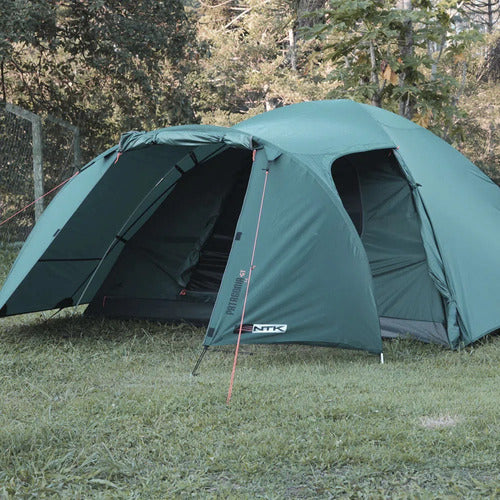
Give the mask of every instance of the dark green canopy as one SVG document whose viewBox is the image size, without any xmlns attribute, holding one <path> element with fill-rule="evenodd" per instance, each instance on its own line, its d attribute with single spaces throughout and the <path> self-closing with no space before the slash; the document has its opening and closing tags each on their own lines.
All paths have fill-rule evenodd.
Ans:
<svg viewBox="0 0 500 500">
<path fill-rule="evenodd" d="M 350 101 L 324 101 L 296 104 L 254 117 L 232 128 L 193 125 L 123 135 L 120 144 L 97 157 L 61 190 L 42 216 L 24 246 L 0 294 L 0 311 L 2 316 L 88 303 L 87 314 L 189 321 L 208 324 L 204 345 L 235 343 L 242 320 L 242 343 L 302 343 L 339 346 L 381 352 L 381 336 L 408 335 L 454 347 L 470 343 L 500 327 L 500 190 L 490 179 L 444 141 L 414 123 L 380 109 Z"/>
</svg>

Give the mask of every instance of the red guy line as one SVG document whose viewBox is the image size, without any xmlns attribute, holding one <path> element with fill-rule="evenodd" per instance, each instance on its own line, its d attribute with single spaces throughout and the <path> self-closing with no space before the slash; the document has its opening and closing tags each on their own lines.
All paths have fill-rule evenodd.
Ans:
<svg viewBox="0 0 500 500">
<path fill-rule="evenodd" d="M 263 206 L 265 195 L 268 176 L 269 171 L 267 169 L 263 189 L 261 200 L 259 213 L 256 230 L 248 278 L 247 283 L 242 312 L 234 358 L 232 371 L 226 404 L 229 404 L 231 398 L 234 381 L 236 367 L 244 319 L 248 294 L 252 272 L 254 268 L 254 259 L 257 241 L 258 237 Z"/>
<path fill-rule="evenodd" d="M 6 219 L 0 222 L 0 226 L 1 226 L 10 220 L 30 207 L 43 198 L 59 188 L 68 182 L 79 174 L 79 170 L 77 172 L 49 191 L 36 199 L 35 200 Z"/>
</svg>

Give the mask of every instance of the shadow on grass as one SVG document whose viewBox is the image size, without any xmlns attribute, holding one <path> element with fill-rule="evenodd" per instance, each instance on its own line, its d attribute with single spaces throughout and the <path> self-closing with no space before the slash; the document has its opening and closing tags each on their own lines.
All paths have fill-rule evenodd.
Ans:
<svg viewBox="0 0 500 500">
<path fill-rule="evenodd" d="M 161 350 L 175 354 L 185 350 L 196 352 L 201 350 L 205 332 L 204 328 L 191 325 L 187 323 L 173 324 L 140 320 L 124 320 L 90 317 L 68 310 L 62 312 L 58 317 L 50 318 L 51 313 L 23 315 L 2 320 L 0 334 L 0 341 L 5 345 L 14 345 L 18 348 L 27 348 L 37 345 L 49 346 L 76 345 L 85 345 L 90 349 L 105 345 L 134 345 L 139 349 Z M 379 363 L 379 357 L 363 351 L 295 344 L 269 344 L 267 345 L 241 345 L 240 353 L 243 358 L 249 355 L 256 360 L 256 364 L 271 362 L 278 365 L 284 364 L 311 363 Z M 445 358 L 471 354 L 492 343 L 497 348 L 500 343 L 498 331 L 460 351 L 452 351 L 440 345 L 426 344 L 410 338 L 384 340 L 383 346 L 386 363 L 399 362 L 419 362 L 436 358 Z M 225 357 L 233 357 L 235 345 L 210 347 L 209 354 Z"/>
<path fill-rule="evenodd" d="M 161 350 L 167 353 L 179 354 L 183 351 L 201 352 L 205 331 L 204 327 L 196 327 L 187 323 L 173 324 L 140 320 L 123 320 L 88 317 L 78 313 L 74 314 L 68 310 L 62 312 L 60 316 L 48 320 L 51 313 L 42 316 L 33 314 L 7 318 L 0 332 L 0 342 L 18 348 L 27 348 L 35 346 L 61 346 L 65 344 L 73 346 L 82 345 L 98 350 L 100 345 L 134 345 L 140 350 L 148 349 Z M 270 344 L 266 345 L 242 345 L 240 349 L 241 360 L 251 356 L 257 365 L 264 363 L 283 364 L 336 362 L 343 363 L 356 361 L 363 362 L 378 363 L 378 356 L 363 351 L 295 344 Z M 233 358 L 235 349 L 234 345 L 210 347 L 208 358 Z"/>
<path fill-rule="evenodd" d="M 54 343 L 82 341 L 87 343 L 92 341 L 119 343 L 126 343 L 132 340 L 139 341 L 146 341 L 155 340 L 159 342 L 169 337 L 170 341 L 183 339 L 183 344 L 190 342 L 201 344 L 204 334 L 204 329 L 185 323 L 175 325 L 141 320 L 119 320 L 104 318 L 94 318 L 68 312 L 56 318 L 48 319 L 39 316 L 35 318 L 26 317 L 34 315 L 26 315 L 8 319 L 10 324 L 1 329 L 0 337 L 3 342 L 11 342 L 18 343 L 24 341 Z M 14 320 L 19 317 L 19 322 Z"/>
</svg>

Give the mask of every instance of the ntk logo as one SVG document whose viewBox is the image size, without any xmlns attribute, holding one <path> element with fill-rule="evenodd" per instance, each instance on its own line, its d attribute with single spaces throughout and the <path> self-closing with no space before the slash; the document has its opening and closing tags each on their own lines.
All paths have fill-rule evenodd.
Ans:
<svg viewBox="0 0 500 500">
<path fill-rule="evenodd" d="M 243 324 L 241 330 L 242 334 L 251 333 L 259 333 L 276 334 L 285 333 L 287 330 L 287 324 Z M 238 324 L 233 331 L 234 334 L 238 334 L 240 329 Z"/>
</svg>

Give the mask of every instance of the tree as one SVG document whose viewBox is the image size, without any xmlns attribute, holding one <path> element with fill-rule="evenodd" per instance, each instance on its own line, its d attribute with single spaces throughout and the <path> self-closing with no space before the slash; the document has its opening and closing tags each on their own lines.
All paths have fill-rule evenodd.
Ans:
<svg viewBox="0 0 500 500">
<path fill-rule="evenodd" d="M 463 9 L 466 16 L 486 29 L 487 33 L 492 33 L 495 25 L 498 21 L 500 17 L 500 0 L 469 0 L 463 4 Z"/>
<path fill-rule="evenodd" d="M 25 2 L 17 0 L 0 0 L 0 71 L 2 100 L 6 102 L 7 94 L 5 75 L 12 67 L 17 70 L 17 76 L 25 84 L 28 77 L 25 72 L 16 67 L 17 63 L 13 58 L 16 48 L 21 45 L 30 46 L 36 50 L 49 46 L 54 47 L 51 43 L 55 36 L 56 28 L 56 18 L 55 9 L 51 2 L 40 0 Z"/>
<path fill-rule="evenodd" d="M 319 58 L 319 64 L 333 63 L 333 70 L 329 77 L 340 82 L 332 95 L 349 97 L 370 102 L 374 105 L 388 108 L 425 126 L 431 125 L 432 118 L 449 119 L 453 111 L 453 100 L 458 84 L 450 71 L 438 71 L 442 56 L 446 53 L 459 57 L 460 51 L 464 51 L 470 32 L 464 31 L 457 33 L 454 29 L 455 16 L 459 5 L 457 1 L 431 2 L 427 0 L 353 0 L 349 2 L 342 0 L 332 0 L 324 12 L 326 21 L 314 27 L 310 32 L 323 42 L 324 48 Z"/>
<path fill-rule="evenodd" d="M 189 77 L 190 84 L 195 91 L 194 105 L 202 121 L 220 124 L 240 122 L 243 115 L 251 115 L 305 99 L 322 98 L 326 93 L 323 89 L 331 85 L 323 79 L 315 79 L 309 72 L 307 52 L 317 42 L 303 39 L 300 29 L 306 22 L 308 0 L 204 0 L 197 12 L 199 41 L 204 48 L 196 69 Z M 320 4 L 315 0 L 310 5 L 311 10 Z"/>
<path fill-rule="evenodd" d="M 190 68 L 189 63 L 196 51 L 195 36 L 180 0 L 159 1 L 109 0 L 38 0 L 34 1 L 0 0 L 5 8 L 0 19 L 0 29 L 5 35 L 0 46 L 3 70 L 3 98 L 39 113 L 50 113 L 79 125 L 83 130 L 83 136 L 92 137 L 91 154 L 102 149 L 122 131 L 134 128 L 150 128 L 193 121 L 194 117 L 184 79 Z"/>
</svg>

